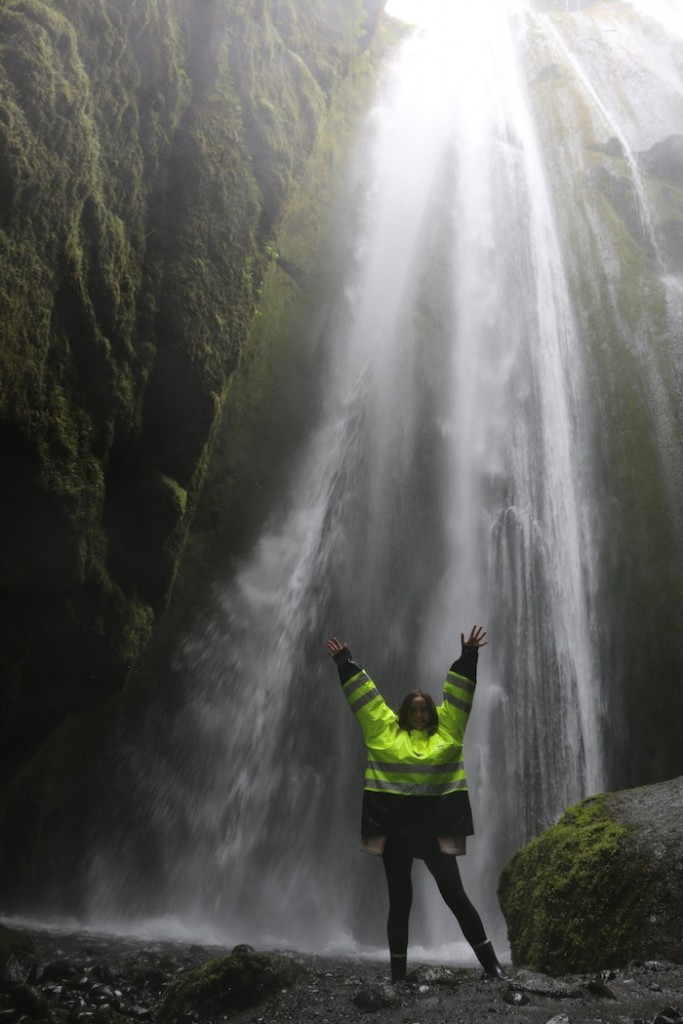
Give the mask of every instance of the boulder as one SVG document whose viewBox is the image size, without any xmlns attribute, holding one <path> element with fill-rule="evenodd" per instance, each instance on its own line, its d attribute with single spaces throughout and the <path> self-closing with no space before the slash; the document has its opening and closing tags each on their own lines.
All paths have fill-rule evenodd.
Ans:
<svg viewBox="0 0 683 1024">
<path fill-rule="evenodd" d="M 353 998 L 354 1005 L 368 1013 L 397 1006 L 400 1002 L 399 990 L 395 987 L 388 983 L 382 983 L 363 986 Z"/>
<path fill-rule="evenodd" d="M 274 994 L 288 988 L 304 974 L 301 964 L 286 955 L 258 952 L 245 943 L 234 948 L 229 956 L 216 958 L 170 985 L 165 993 L 159 1016 L 165 1022 L 183 1021 L 194 1014 L 202 1017 L 214 1015 L 228 1016 L 240 1010 L 255 1006 Z"/>
<path fill-rule="evenodd" d="M 499 897 L 508 928 L 513 963 L 551 974 L 576 973 L 623 966 L 632 960 L 665 960 L 683 964 L 683 777 L 671 781 L 589 798 L 566 811 L 556 825 L 542 833 L 511 858 L 500 878 Z"/>
</svg>

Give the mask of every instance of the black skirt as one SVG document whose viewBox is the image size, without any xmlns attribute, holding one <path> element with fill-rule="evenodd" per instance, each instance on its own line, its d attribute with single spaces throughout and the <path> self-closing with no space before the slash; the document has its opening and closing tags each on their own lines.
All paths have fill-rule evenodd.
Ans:
<svg viewBox="0 0 683 1024">
<path fill-rule="evenodd" d="M 361 834 L 368 836 L 376 835 L 391 836 L 440 836 L 444 837 L 474 835 L 474 830 L 471 809 L 468 793 L 464 790 L 438 796 L 406 796 L 388 793 L 381 793 L 365 790 L 363 796 Z"/>
</svg>

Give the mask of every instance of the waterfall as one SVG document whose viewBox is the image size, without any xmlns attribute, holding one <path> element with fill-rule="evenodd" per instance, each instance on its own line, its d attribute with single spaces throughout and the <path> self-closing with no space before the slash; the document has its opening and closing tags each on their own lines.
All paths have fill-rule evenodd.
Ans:
<svg viewBox="0 0 683 1024">
<path fill-rule="evenodd" d="M 649 192 L 636 155 L 683 124 L 681 82 L 670 44 L 675 8 L 662 2 L 659 15 L 616 4 L 553 18 L 516 4 L 449 4 L 448 14 L 412 35 L 388 68 L 358 147 L 348 187 L 347 234 L 335 240 L 344 259 L 324 344 L 327 369 L 320 419 L 293 461 L 289 483 L 251 551 L 216 587 L 214 611 L 184 636 L 177 662 L 189 699 L 155 765 L 145 762 L 152 830 L 159 849 L 155 910 L 233 940 L 321 949 L 383 945 L 384 883 L 380 864 L 357 852 L 363 761 L 362 740 L 343 700 L 323 642 L 332 631 L 343 637 L 392 705 L 416 685 L 439 696 L 444 674 L 459 650 L 460 633 L 481 622 L 489 629 L 465 752 L 477 833 L 462 864 L 466 884 L 494 934 L 504 929 L 494 901 L 498 872 L 509 855 L 572 802 L 627 777 L 613 737 L 626 727 L 618 691 L 620 623 L 605 611 L 605 596 L 614 589 L 631 519 L 621 518 L 618 464 L 632 450 L 603 447 L 604 428 L 618 404 L 617 369 L 627 359 L 653 408 L 640 436 L 649 451 L 670 451 L 679 432 L 681 364 L 674 342 L 681 320 L 680 276 L 665 269 Z M 621 262 L 627 243 L 606 212 L 598 185 L 607 165 L 610 139 L 619 140 L 619 174 L 641 225 L 637 242 L 648 254 L 625 286 Z M 92 863 L 92 914 L 99 920 L 115 917 L 137 883 L 134 871 L 99 858 Z M 465 957 L 448 914 L 426 886 L 414 911 L 413 942 Z M 679 540 L 680 463 L 669 463 L 658 501 L 663 531 Z M 657 337 L 648 332 L 647 308 L 657 309 Z M 646 296 L 639 312 L 631 290 Z"/>
</svg>

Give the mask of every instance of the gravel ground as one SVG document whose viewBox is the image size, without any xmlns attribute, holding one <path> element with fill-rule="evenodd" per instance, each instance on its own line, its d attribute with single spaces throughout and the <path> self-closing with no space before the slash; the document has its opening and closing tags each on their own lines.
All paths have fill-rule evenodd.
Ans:
<svg viewBox="0 0 683 1024">
<path fill-rule="evenodd" d="M 360 1024 L 481 1024 L 497 1020 L 518 1024 L 598 1024 L 683 1024 L 683 966 L 662 962 L 637 963 L 622 971 L 558 979 L 511 968 L 511 984 L 481 979 L 481 971 L 417 965 L 406 984 L 394 987 L 388 984 L 386 963 L 369 960 L 291 953 L 285 954 L 304 968 L 300 981 L 255 1006 L 229 1016 L 232 1024 Z M 0 1024 L 28 1024 L 44 1020 L 56 1024 L 156 1024 L 167 986 L 212 958 L 228 955 L 230 949 L 120 938 L 90 933 L 68 933 L 21 929 L 33 940 L 32 958 L 5 965 L 0 1002 Z M 180 1024 L 201 1024 L 228 1019 L 185 1013 Z"/>
</svg>

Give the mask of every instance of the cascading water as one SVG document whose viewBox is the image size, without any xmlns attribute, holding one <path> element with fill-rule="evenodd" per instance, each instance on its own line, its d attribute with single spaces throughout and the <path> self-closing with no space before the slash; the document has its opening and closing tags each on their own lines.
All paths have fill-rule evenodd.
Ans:
<svg viewBox="0 0 683 1024">
<path fill-rule="evenodd" d="M 325 343 L 328 366 L 321 420 L 295 461 L 290 484 L 252 551 L 217 590 L 214 613 L 185 637 L 178 659 L 190 702 L 166 743 L 174 758 L 145 768 L 159 859 L 155 906 L 192 926 L 236 940 L 319 948 L 384 941 L 382 866 L 356 852 L 363 759 L 361 739 L 342 699 L 323 641 L 333 631 L 344 637 L 392 704 L 416 684 L 438 696 L 445 671 L 459 649 L 459 635 L 476 621 L 489 629 L 466 751 L 477 833 L 462 867 L 466 882 L 494 933 L 503 927 L 494 905 L 497 874 L 509 854 L 572 802 L 610 783 L 607 735 L 620 724 L 621 704 L 604 680 L 617 663 L 602 620 L 611 529 L 600 437 L 605 410 L 597 399 L 596 372 L 618 358 L 596 342 L 595 320 L 619 324 L 621 343 L 670 411 L 651 424 L 652 436 L 677 435 L 674 395 L 680 392 L 681 368 L 671 342 L 680 321 L 679 277 L 663 273 L 646 193 L 634 154 L 683 124 L 680 73 L 665 82 L 670 27 L 634 11 L 601 10 L 553 19 L 513 4 L 485 4 L 448 4 L 449 14 L 410 38 L 389 69 L 363 138 L 349 191 L 350 238 L 337 240 L 347 259 Z M 664 315 L 654 361 L 642 319 L 627 323 L 619 300 L 619 246 L 586 183 L 602 156 L 588 145 L 615 138 L 624 149 L 621 174 L 635 205 L 654 270 L 641 270 Z M 92 913 L 98 920 L 119 915 L 138 880 L 105 859 L 94 861 Z M 415 907 L 414 939 L 432 946 L 454 942 L 451 919 L 425 891 L 430 920 Z M 641 98 L 647 65 L 658 125 L 639 125 L 628 80 L 635 63 L 624 52 L 640 54 L 637 96 Z M 673 532 L 678 529 L 672 491 L 661 506 Z M 564 81 L 552 109 L 542 94 Z"/>
</svg>

